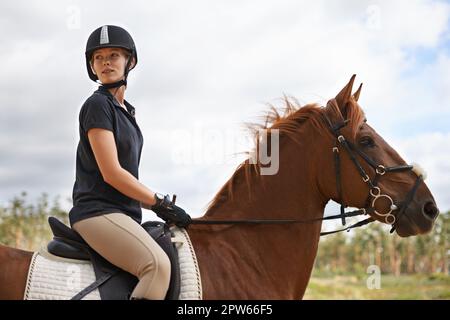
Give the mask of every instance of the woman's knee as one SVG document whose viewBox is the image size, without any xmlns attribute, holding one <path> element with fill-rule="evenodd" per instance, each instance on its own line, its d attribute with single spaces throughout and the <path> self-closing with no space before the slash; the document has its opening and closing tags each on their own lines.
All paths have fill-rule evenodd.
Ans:
<svg viewBox="0 0 450 320">
<path fill-rule="evenodd" d="M 158 266 L 157 268 L 158 272 L 158 276 L 164 278 L 168 281 L 170 280 L 171 268 L 171 263 L 169 258 L 167 254 L 162 250 L 158 253 Z"/>
<path fill-rule="evenodd" d="M 156 252 L 153 252 L 151 257 L 147 261 L 143 270 L 142 275 L 143 276 L 148 273 L 154 272 L 156 277 L 160 279 L 165 279 L 170 280 L 171 270 L 171 263 L 169 258 L 166 253 L 162 250 L 156 250 Z"/>
<path fill-rule="evenodd" d="M 164 251 L 160 258 L 160 267 L 163 271 L 164 270 L 169 273 L 169 278 L 170 276 L 171 266 L 171 262 L 168 256 Z"/>
</svg>

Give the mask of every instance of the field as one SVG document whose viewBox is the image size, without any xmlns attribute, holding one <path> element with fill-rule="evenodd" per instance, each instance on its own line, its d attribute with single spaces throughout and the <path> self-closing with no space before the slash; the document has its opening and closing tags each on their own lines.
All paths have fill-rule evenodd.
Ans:
<svg viewBox="0 0 450 320">
<path fill-rule="evenodd" d="M 369 275 L 356 276 L 352 275 L 326 276 L 319 276 L 315 275 L 311 279 L 305 294 L 304 299 L 368 299 L 394 299 L 408 300 L 425 299 L 450 299 L 450 276 L 441 274 L 431 275 L 402 275 L 397 277 L 393 275 L 381 275 L 378 288 L 369 289 L 367 283 Z M 371 283 L 369 278 L 369 284 Z"/>
</svg>

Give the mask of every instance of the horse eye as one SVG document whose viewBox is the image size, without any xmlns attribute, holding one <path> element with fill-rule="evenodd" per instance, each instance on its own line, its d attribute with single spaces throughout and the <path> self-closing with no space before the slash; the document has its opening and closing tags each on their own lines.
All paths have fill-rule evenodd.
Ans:
<svg viewBox="0 0 450 320">
<path fill-rule="evenodd" d="M 374 141 L 371 137 L 367 136 L 364 137 L 363 137 L 359 140 L 359 144 L 363 147 L 374 147 L 375 145 Z"/>
</svg>

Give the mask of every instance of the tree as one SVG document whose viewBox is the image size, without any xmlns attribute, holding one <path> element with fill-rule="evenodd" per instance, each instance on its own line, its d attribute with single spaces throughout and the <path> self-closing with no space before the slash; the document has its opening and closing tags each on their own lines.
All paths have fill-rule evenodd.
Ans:
<svg viewBox="0 0 450 320">
<path fill-rule="evenodd" d="M 339 272 L 355 272 L 360 273 L 365 271 L 369 265 L 376 264 L 383 273 L 391 273 L 397 275 L 404 273 L 431 273 L 440 272 L 445 274 L 449 273 L 448 255 L 449 251 L 448 241 L 450 234 L 449 222 L 450 212 L 440 214 L 436 222 L 435 227 L 429 234 L 405 238 L 401 238 L 397 235 L 388 233 L 389 227 L 379 223 L 373 223 L 364 228 L 353 230 L 351 234 L 341 233 L 327 236 L 320 241 L 315 267 L 318 272 L 326 271 Z"/>
<path fill-rule="evenodd" d="M 54 216 L 60 219 L 66 223 L 68 222 L 68 213 L 61 209 L 58 196 L 55 198 L 52 206 L 49 206 L 48 195 L 44 192 L 35 205 L 27 204 L 26 192 L 22 192 L 20 196 L 14 197 L 6 207 L 0 207 L 0 242 L 6 245 L 27 250 L 36 250 L 47 243 L 51 237 L 51 231 L 48 225 L 47 220 L 49 216 Z"/>
</svg>

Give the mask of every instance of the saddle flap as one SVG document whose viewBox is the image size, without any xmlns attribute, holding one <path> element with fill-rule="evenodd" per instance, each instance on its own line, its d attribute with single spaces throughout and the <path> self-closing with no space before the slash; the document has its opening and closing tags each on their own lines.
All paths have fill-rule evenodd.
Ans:
<svg viewBox="0 0 450 320">
<path fill-rule="evenodd" d="M 154 240 L 156 240 L 162 237 L 168 232 L 170 233 L 170 230 L 166 224 L 162 222 L 154 221 L 147 221 L 141 225 L 151 236 Z"/>
</svg>

